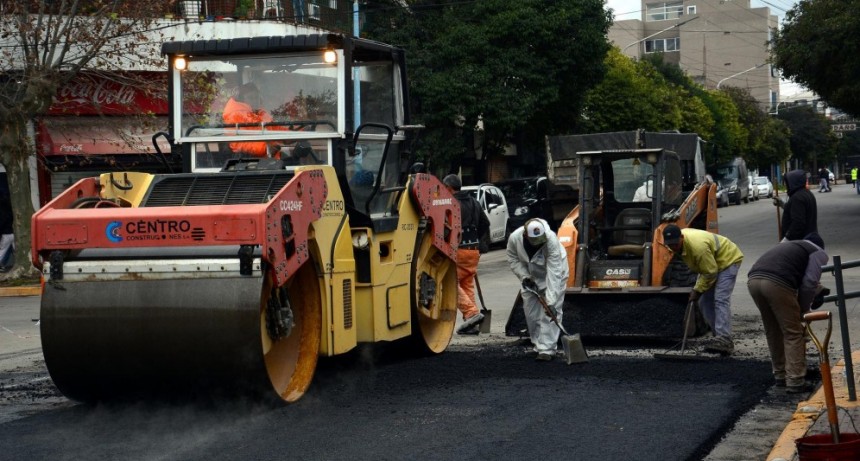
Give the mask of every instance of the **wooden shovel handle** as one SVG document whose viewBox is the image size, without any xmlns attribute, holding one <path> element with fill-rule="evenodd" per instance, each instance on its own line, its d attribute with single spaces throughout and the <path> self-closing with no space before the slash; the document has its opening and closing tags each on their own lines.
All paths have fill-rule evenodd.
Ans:
<svg viewBox="0 0 860 461">
<path fill-rule="evenodd" d="M 827 311 L 820 311 L 816 312 L 806 313 L 803 317 L 804 321 L 810 322 L 820 320 L 825 320 L 831 318 L 831 312 Z"/>
</svg>

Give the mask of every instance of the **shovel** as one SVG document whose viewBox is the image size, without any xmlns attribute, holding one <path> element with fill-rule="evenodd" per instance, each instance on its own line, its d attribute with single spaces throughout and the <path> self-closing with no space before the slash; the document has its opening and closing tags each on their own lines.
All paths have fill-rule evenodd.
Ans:
<svg viewBox="0 0 860 461">
<path fill-rule="evenodd" d="M 549 307 L 545 300 L 537 291 L 530 288 L 525 288 L 526 290 L 535 295 L 547 316 L 557 325 L 563 334 L 561 338 L 565 357 L 567 364 L 588 362 L 587 354 L 584 348 L 579 334 L 570 335 L 560 323 L 553 309 Z"/>
<path fill-rule="evenodd" d="M 482 293 L 477 273 L 476 271 L 475 278 L 475 283 L 478 295 L 481 305 L 481 313 L 485 316 L 481 324 L 479 329 L 480 333 L 486 334 L 490 332 L 491 320 L 492 315 L 492 311 L 486 308 L 486 305 Z"/>
<path fill-rule="evenodd" d="M 836 405 L 829 360 L 828 349 L 828 345 L 831 333 L 832 321 L 831 314 L 828 310 L 819 312 L 807 313 L 802 318 L 807 322 L 806 329 L 819 351 L 819 363 L 822 385 L 824 392 L 829 424 L 831 432 L 833 443 L 836 444 L 840 443 L 840 439 L 837 409 Z M 814 335 L 811 325 L 814 320 L 828 320 L 827 325 L 826 333 L 822 341 Z"/>
</svg>

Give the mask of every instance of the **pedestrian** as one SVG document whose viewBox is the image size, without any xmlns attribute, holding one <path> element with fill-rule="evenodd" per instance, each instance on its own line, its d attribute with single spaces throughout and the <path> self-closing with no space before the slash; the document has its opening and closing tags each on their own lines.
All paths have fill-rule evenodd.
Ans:
<svg viewBox="0 0 860 461">
<path fill-rule="evenodd" d="M 9 270 L 13 264 L 14 260 L 14 248 L 13 213 L 11 203 L 10 191 L 6 179 L 5 168 L 0 181 L 0 271 L 5 272 Z"/>
<path fill-rule="evenodd" d="M 851 178 L 852 184 L 855 189 L 857 188 L 857 179 L 858 169 L 856 166 L 851 169 Z"/>
<path fill-rule="evenodd" d="M 826 192 L 827 188 L 827 179 L 825 170 L 822 166 L 818 171 L 819 181 L 819 188 L 818 192 L 820 193 L 822 192 Z"/>
<path fill-rule="evenodd" d="M 806 368 L 806 349 L 802 316 L 812 308 L 818 308 L 813 302 L 818 292 L 830 291 L 821 287 L 820 280 L 823 265 L 827 263 L 828 257 L 824 250 L 824 242 L 818 234 L 813 233 L 800 240 L 781 242 L 763 254 L 753 265 L 748 274 L 748 289 L 761 315 L 770 354 L 776 386 L 785 387 L 789 393 L 798 393 L 810 390 L 805 382 Z"/>
<path fill-rule="evenodd" d="M 522 285 L 521 294 L 526 322 L 538 361 L 551 361 L 556 354 L 560 332 L 559 328 L 545 312 L 539 300 L 530 290 L 540 293 L 549 308 L 554 310 L 559 324 L 562 320 L 564 295 L 569 275 L 569 271 L 566 252 L 547 222 L 539 218 L 534 218 L 529 220 L 521 227 L 513 231 L 508 240 L 506 254 L 511 269 Z"/>
<path fill-rule="evenodd" d="M 457 175 L 451 174 L 443 178 L 443 182 L 460 203 L 461 225 L 461 239 L 457 252 L 458 302 L 458 306 L 463 318 L 463 322 L 457 330 L 457 334 L 479 334 L 480 325 L 484 320 L 484 315 L 480 311 L 475 303 L 475 278 L 477 271 L 480 257 L 479 244 L 480 238 L 489 228 L 489 221 L 478 201 L 467 191 L 461 191 L 462 184 L 460 179 Z"/>
<path fill-rule="evenodd" d="M 731 296 L 743 257 L 741 250 L 729 239 L 721 235 L 697 229 L 689 228 L 682 229 L 672 223 L 663 228 L 663 243 L 674 253 L 680 255 L 691 271 L 698 274 L 697 280 L 689 297 L 689 302 L 697 302 L 707 323 L 714 333 L 714 337 L 704 341 L 702 345 L 706 351 L 729 355 L 733 353 L 733 346 L 731 322 Z"/>
<path fill-rule="evenodd" d="M 788 201 L 784 203 L 777 197 L 772 198 L 774 205 L 782 207 L 784 211 L 781 222 L 781 240 L 799 240 L 812 233 L 818 233 L 817 224 L 817 202 L 815 196 L 806 187 L 806 172 L 798 169 L 790 171 L 784 175 L 784 180 L 788 195 Z"/>
</svg>

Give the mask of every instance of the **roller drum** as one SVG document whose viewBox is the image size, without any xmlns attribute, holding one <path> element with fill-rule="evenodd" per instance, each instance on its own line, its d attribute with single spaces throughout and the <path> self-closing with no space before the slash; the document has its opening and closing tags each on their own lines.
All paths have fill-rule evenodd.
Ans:
<svg viewBox="0 0 860 461">
<path fill-rule="evenodd" d="M 46 284 L 41 307 L 41 334 L 46 364 L 52 378 L 62 393 L 71 398 L 83 401 L 124 398 L 155 394 L 196 396 L 214 391 L 264 395 L 273 393 L 267 373 L 261 339 L 260 312 L 264 281 L 262 276 L 237 276 L 217 278 L 56 282 Z"/>
</svg>

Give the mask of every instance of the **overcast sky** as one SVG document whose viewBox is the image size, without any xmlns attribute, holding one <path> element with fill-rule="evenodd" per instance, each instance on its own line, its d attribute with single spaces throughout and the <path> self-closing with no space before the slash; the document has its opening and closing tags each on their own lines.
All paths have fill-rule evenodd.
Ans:
<svg viewBox="0 0 860 461">
<path fill-rule="evenodd" d="M 607 8 L 613 9 L 616 21 L 630 19 L 641 19 L 642 14 L 641 9 L 642 1 L 638 0 L 606 0 Z M 750 0 L 751 7 L 768 7 L 771 14 L 776 14 L 781 22 L 785 14 L 797 1 L 794 0 Z M 805 98 L 809 96 L 809 92 L 797 85 L 783 80 L 780 85 L 780 100 L 793 100 Z"/>
</svg>

